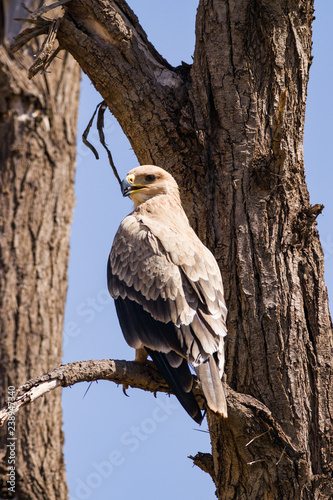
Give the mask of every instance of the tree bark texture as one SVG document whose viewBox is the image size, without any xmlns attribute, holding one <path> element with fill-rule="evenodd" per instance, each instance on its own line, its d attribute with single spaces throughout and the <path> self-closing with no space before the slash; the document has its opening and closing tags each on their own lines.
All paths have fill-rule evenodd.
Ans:
<svg viewBox="0 0 333 500">
<path fill-rule="evenodd" d="M 80 74 L 78 65 L 68 53 L 55 61 L 51 72 L 40 75 L 30 82 L 27 77 L 27 69 L 34 61 L 33 54 L 37 47 L 26 49 L 14 57 L 8 50 L 8 41 L 20 28 L 20 23 L 10 22 L 16 2 L 1 2 L 2 18 L 2 38 L 0 46 L 0 154 L 1 177 L 0 196 L 1 230 L 0 242 L 1 336 L 0 350 L 1 404 L 6 404 L 9 386 L 18 387 L 24 380 L 60 364 L 62 354 L 62 327 L 67 285 L 67 267 L 69 251 L 69 238 L 74 200 L 74 176 L 77 114 Z M 16 418 L 15 439 L 15 494 L 8 490 L 9 468 L 7 444 L 11 444 L 6 429 L 1 434 L 1 477 L 0 498 L 35 499 L 66 499 L 67 491 L 62 446 L 63 441 L 60 391 L 56 391 L 36 405 L 26 409 Z M 30 8 L 32 2 L 25 2 Z"/>
<path fill-rule="evenodd" d="M 180 184 L 184 206 L 197 233 L 214 253 L 221 267 L 229 312 L 226 374 L 228 384 L 236 391 L 253 396 L 271 411 L 270 421 L 259 408 L 234 404 L 227 420 L 220 421 L 208 412 L 208 420 L 212 444 L 212 460 L 206 460 L 202 468 L 211 472 L 219 499 L 328 499 L 333 497 L 332 470 L 333 460 L 332 329 L 323 274 L 323 254 L 314 223 L 322 207 L 311 207 L 305 181 L 302 145 L 307 84 L 311 62 L 311 31 L 314 1 L 240 0 L 200 0 L 197 14 L 195 55 L 192 65 L 170 66 L 149 42 L 136 17 L 123 0 L 74 0 L 67 5 L 58 32 L 59 45 L 70 52 L 90 78 L 123 128 L 140 162 L 156 164 L 170 171 Z M 276 425 L 280 426 L 293 445 L 288 447 L 277 437 Z"/>
</svg>

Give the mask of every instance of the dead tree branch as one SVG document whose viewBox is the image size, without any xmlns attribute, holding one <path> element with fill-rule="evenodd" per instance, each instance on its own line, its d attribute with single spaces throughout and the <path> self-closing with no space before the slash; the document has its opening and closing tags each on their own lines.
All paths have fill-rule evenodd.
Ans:
<svg viewBox="0 0 333 500">
<path fill-rule="evenodd" d="M 25 383 L 17 389 L 14 401 L 11 401 L 10 408 L 5 408 L 0 411 L 0 427 L 6 422 L 10 414 L 15 413 L 25 406 L 58 387 L 68 387 L 80 382 L 89 382 L 99 380 L 109 380 L 116 383 L 138 388 L 155 393 L 158 392 L 170 392 L 168 386 L 156 370 L 152 367 L 141 363 L 118 360 L 94 360 L 80 361 L 61 365 L 55 369 Z M 199 390 L 198 384 L 196 389 Z"/>
<path fill-rule="evenodd" d="M 140 389 L 154 393 L 160 392 L 170 393 L 169 387 L 151 363 L 145 364 L 132 361 L 102 359 L 104 360 L 93 360 L 79 361 L 62 365 L 44 374 L 25 383 L 17 389 L 15 396 L 6 407 L 0 411 L 0 426 L 4 425 L 10 416 L 16 413 L 23 407 L 30 404 L 38 398 L 59 387 L 68 387 L 80 382 L 90 382 L 98 380 L 108 380 L 122 385 Z M 239 421 L 255 420 L 266 426 L 274 437 L 275 441 L 279 444 L 281 450 L 286 449 L 289 454 L 293 456 L 297 455 L 297 451 L 279 425 L 273 418 L 268 408 L 253 397 L 248 395 L 237 393 L 225 384 L 230 417 L 235 418 Z M 202 407 L 204 407 L 204 401 L 200 385 L 196 379 L 194 379 L 193 391 Z"/>
</svg>

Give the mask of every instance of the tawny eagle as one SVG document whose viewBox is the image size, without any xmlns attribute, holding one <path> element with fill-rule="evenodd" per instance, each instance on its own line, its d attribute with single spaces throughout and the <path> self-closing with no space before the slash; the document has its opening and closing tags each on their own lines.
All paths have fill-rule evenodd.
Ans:
<svg viewBox="0 0 333 500">
<path fill-rule="evenodd" d="M 227 407 L 221 379 L 224 367 L 224 337 L 226 333 L 226 311 L 221 274 L 215 258 L 194 232 L 182 207 L 177 184 L 174 178 L 160 167 L 145 164 L 130 171 L 121 184 L 123 196 L 129 196 L 134 203 L 134 211 L 123 219 L 115 236 L 108 263 L 108 288 L 115 302 L 118 317 L 126 342 L 136 350 L 136 360 L 145 360 L 149 355 L 183 407 L 196 422 L 201 423 L 203 416 L 192 390 L 193 379 L 188 363 L 193 366 L 201 383 L 208 407 L 214 412 L 226 418 Z"/>
</svg>

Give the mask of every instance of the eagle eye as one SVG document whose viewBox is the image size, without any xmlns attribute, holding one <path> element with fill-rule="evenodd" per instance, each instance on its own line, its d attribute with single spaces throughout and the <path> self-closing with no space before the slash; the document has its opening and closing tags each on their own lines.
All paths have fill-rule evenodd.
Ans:
<svg viewBox="0 0 333 500">
<path fill-rule="evenodd" d="M 149 174 L 147 176 L 146 174 L 145 180 L 148 182 L 152 182 L 156 179 L 155 175 Z"/>
</svg>

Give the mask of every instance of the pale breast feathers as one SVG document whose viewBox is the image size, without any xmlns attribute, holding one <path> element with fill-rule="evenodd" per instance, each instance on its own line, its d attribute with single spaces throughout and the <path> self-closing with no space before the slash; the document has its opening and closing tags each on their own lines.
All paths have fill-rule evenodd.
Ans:
<svg viewBox="0 0 333 500">
<path fill-rule="evenodd" d="M 213 256 L 197 237 L 186 221 L 179 228 L 171 224 L 163 225 L 153 218 L 131 214 L 123 220 L 116 235 L 110 257 L 111 278 L 108 283 L 112 297 L 127 297 L 137 302 L 156 319 L 165 322 L 172 321 L 176 326 L 190 324 L 199 309 L 201 318 L 216 335 L 225 335 L 226 331 L 225 321 L 226 313 L 223 297 L 223 287 L 220 272 Z"/>
</svg>

